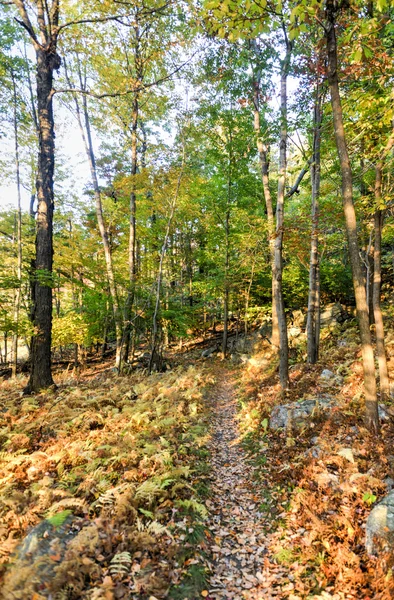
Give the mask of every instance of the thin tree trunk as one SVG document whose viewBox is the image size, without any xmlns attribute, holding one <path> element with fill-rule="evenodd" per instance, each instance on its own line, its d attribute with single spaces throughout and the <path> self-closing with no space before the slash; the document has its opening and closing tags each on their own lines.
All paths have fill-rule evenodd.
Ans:
<svg viewBox="0 0 394 600">
<path fill-rule="evenodd" d="M 373 306 L 376 336 L 376 345 L 379 370 L 380 393 L 381 399 L 384 403 L 390 399 L 390 385 L 387 364 L 384 336 L 384 327 L 380 301 L 381 289 L 381 244 L 384 213 L 380 208 L 382 196 L 382 171 L 381 164 L 378 164 L 376 168 L 375 193 L 376 207 L 374 218 L 374 230 L 375 234 L 374 245 L 374 264 L 373 287 Z"/>
<path fill-rule="evenodd" d="M 122 354 L 122 362 L 126 363 L 128 360 L 130 346 L 131 328 L 132 309 L 134 301 L 136 278 L 136 186 L 135 177 L 137 173 L 137 132 L 139 108 L 138 95 L 136 94 L 133 100 L 132 117 L 131 161 L 132 189 L 130 195 L 129 235 L 129 251 L 128 255 L 129 275 L 129 288 L 125 305 L 124 318 L 124 340 Z"/>
<path fill-rule="evenodd" d="M 161 289 L 163 274 L 163 267 L 172 223 L 174 216 L 179 194 L 180 187 L 183 175 L 185 160 L 185 147 L 183 147 L 182 162 L 177 181 L 175 193 L 170 208 L 170 212 L 164 239 L 160 255 L 160 257 L 157 277 L 156 292 L 155 305 L 152 323 L 152 338 L 151 353 L 149 363 L 149 373 L 151 373 L 157 353 L 159 326 L 159 317 L 160 303 Z"/>
<path fill-rule="evenodd" d="M 311 214 L 312 222 L 311 247 L 309 277 L 308 312 L 307 319 L 307 362 L 314 365 L 317 361 L 319 356 L 320 324 L 320 269 L 319 246 L 319 206 L 320 184 L 320 172 L 321 168 L 320 161 L 321 131 L 322 112 L 321 107 L 321 93 L 319 84 L 317 82 L 316 89 L 316 95 L 314 111 L 314 126 L 313 153 L 311 169 L 312 199 L 312 207 Z"/>
<path fill-rule="evenodd" d="M 286 316 L 285 316 L 282 286 L 283 262 L 283 253 L 284 206 L 287 162 L 287 80 L 290 63 L 292 48 L 291 42 L 287 38 L 285 30 L 284 31 L 286 46 L 286 54 L 281 67 L 281 89 L 280 93 L 281 101 L 281 130 L 280 139 L 279 164 L 278 193 L 276 211 L 276 227 L 274 245 L 274 264 L 273 273 L 274 295 L 278 320 L 279 334 L 279 377 L 282 390 L 286 390 L 289 384 L 288 371 L 288 342 Z"/>
<path fill-rule="evenodd" d="M 335 0 L 327 0 L 326 11 L 328 21 L 326 31 L 329 71 L 328 76 L 330 88 L 335 138 L 337 147 L 342 179 L 342 195 L 350 259 L 351 263 L 358 321 L 360 333 L 363 363 L 365 392 L 365 418 L 367 428 L 376 435 L 380 429 L 378 409 L 374 357 L 371 339 L 368 310 L 366 299 L 366 293 L 359 251 L 356 216 L 353 198 L 352 172 L 346 142 L 343 120 L 341 99 L 339 91 L 337 45 L 335 26 L 337 9 Z"/>
<path fill-rule="evenodd" d="M 14 307 L 14 313 L 13 317 L 15 330 L 13 336 L 13 348 L 12 377 L 16 378 L 18 358 L 18 341 L 19 319 L 21 296 L 22 274 L 22 224 L 21 201 L 21 187 L 20 174 L 19 151 L 18 126 L 17 109 L 17 94 L 15 78 L 12 70 L 11 74 L 13 87 L 13 114 L 14 136 L 15 158 L 17 197 L 17 233 L 16 237 L 17 251 L 17 276 L 18 284 L 16 289 Z"/>
<path fill-rule="evenodd" d="M 267 217 L 268 241 L 272 274 L 274 273 L 275 257 L 275 225 L 272 198 L 269 186 L 269 148 L 263 141 L 261 135 L 260 108 L 260 99 L 261 67 L 256 68 L 255 78 L 253 84 L 254 125 L 254 127 L 262 180 Z M 278 318 L 275 299 L 275 291 L 274 278 L 272 275 L 272 329 L 271 342 L 274 346 L 279 347 L 279 329 Z M 256 41 L 252 40 L 251 44 L 258 60 L 260 52 Z"/>
<path fill-rule="evenodd" d="M 124 309 L 124 326 L 122 356 L 122 362 L 127 362 L 129 354 L 130 345 L 132 312 L 134 301 L 137 269 L 136 266 L 136 183 L 135 179 L 138 169 L 137 162 L 138 158 L 137 141 L 137 133 L 139 117 L 139 93 L 138 89 L 142 86 L 144 75 L 144 64 L 141 58 L 141 50 L 140 45 L 143 34 L 140 30 L 139 22 L 137 13 L 135 22 L 133 27 L 135 39 L 132 47 L 134 64 L 135 75 L 133 72 L 129 60 L 129 52 L 126 44 L 124 47 L 128 72 L 131 77 L 136 77 L 136 90 L 133 96 L 132 107 L 131 146 L 131 165 L 132 187 L 130 195 L 129 234 L 129 251 L 128 255 L 129 275 L 129 287 Z M 143 129 L 143 134 L 144 140 L 142 152 L 142 168 L 145 168 L 146 140 L 146 135 Z"/>
<path fill-rule="evenodd" d="M 251 291 L 254 277 L 255 267 L 255 260 L 252 264 L 251 274 L 247 289 L 246 288 L 245 298 L 245 302 L 244 325 L 244 330 L 245 340 L 246 340 L 248 332 L 248 313 Z M 237 323 L 237 331 L 236 338 L 238 338 L 238 320 Z"/>
<path fill-rule="evenodd" d="M 106 271 L 113 309 L 116 340 L 116 353 L 115 366 L 119 371 L 121 360 L 121 349 L 122 337 L 120 319 L 120 309 L 113 267 L 112 260 L 112 254 L 107 230 L 105 224 L 103 212 L 101 193 L 98 181 L 95 156 L 92 139 L 89 114 L 86 95 L 82 94 L 82 111 L 78 99 L 74 94 L 74 99 L 77 119 L 89 164 L 95 199 L 97 222 L 103 246 L 106 266 Z M 77 58 L 77 63 L 79 82 L 82 90 L 86 88 L 82 73 L 78 55 Z M 65 64 L 67 80 L 68 78 L 67 69 Z M 82 119 L 83 114 L 84 125 Z"/>
<path fill-rule="evenodd" d="M 230 213 L 229 204 L 226 211 L 225 226 L 225 259 L 224 282 L 223 307 L 223 326 L 222 349 L 222 359 L 226 358 L 228 338 L 228 324 L 229 302 L 229 279 L 228 281 L 229 273 L 229 235 Z M 229 196 L 230 194 L 230 190 L 231 182 L 229 179 Z M 228 203 L 230 202 L 230 198 L 228 198 Z"/>
</svg>

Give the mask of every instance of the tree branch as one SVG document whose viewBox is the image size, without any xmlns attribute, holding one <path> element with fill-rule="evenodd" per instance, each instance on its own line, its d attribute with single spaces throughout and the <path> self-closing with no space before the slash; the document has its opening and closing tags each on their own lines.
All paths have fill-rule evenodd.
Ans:
<svg viewBox="0 0 394 600">
<path fill-rule="evenodd" d="M 23 0 L 13 0 L 13 3 L 17 8 L 21 17 L 21 21 L 15 17 L 15 21 L 23 27 L 24 27 L 33 41 L 34 45 L 40 47 L 36 34 L 30 20 Z"/>
<path fill-rule="evenodd" d="M 51 96 L 60 93 L 79 93 L 99 99 L 123 96 L 143 91 L 169 80 L 172 76 L 178 72 L 187 64 L 192 60 L 198 51 L 197 49 L 189 59 L 180 65 L 167 75 L 150 83 L 146 84 L 138 83 L 140 84 L 122 91 L 116 92 L 98 94 L 89 90 L 68 88 L 57 90 L 53 88 Z"/>
<path fill-rule="evenodd" d="M 135 13 L 128 13 L 126 14 L 119 14 L 111 16 L 92 18 L 81 19 L 67 22 L 62 24 L 55 28 L 55 34 L 59 34 L 61 30 L 65 28 L 73 25 L 86 24 L 103 23 L 111 21 L 117 21 L 127 26 L 128 25 L 119 20 L 122 19 L 135 16 Z M 161 11 L 168 7 L 172 2 L 168 2 L 157 8 L 145 11 L 139 12 L 139 17 L 143 16 L 147 16 Z M 126 5 L 131 6 L 130 3 Z"/>
<path fill-rule="evenodd" d="M 301 182 L 307 172 L 308 172 L 313 160 L 311 157 L 308 161 L 307 165 L 301 170 L 294 185 L 286 194 L 286 198 L 288 198 L 294 195 L 295 193 L 299 193 L 298 189 Z"/>
</svg>

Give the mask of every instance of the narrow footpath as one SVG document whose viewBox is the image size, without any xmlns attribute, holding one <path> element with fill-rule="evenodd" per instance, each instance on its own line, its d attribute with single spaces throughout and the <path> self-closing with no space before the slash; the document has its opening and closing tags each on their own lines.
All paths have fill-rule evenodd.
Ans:
<svg viewBox="0 0 394 600">
<path fill-rule="evenodd" d="M 283 572 L 277 566 L 272 564 L 267 555 L 264 522 L 268 518 L 259 511 L 261 500 L 253 484 L 253 467 L 249 465 L 239 441 L 236 418 L 237 402 L 235 387 L 228 373 L 219 373 L 212 400 L 214 404 L 214 431 L 211 444 L 212 473 L 211 477 L 212 495 L 211 500 L 207 504 L 210 512 L 209 529 L 213 532 L 214 540 L 211 548 L 213 555 L 213 571 L 208 589 L 210 599 L 219 600 L 253 600 L 289 597 L 281 595 L 280 584 L 283 579 Z"/>
</svg>

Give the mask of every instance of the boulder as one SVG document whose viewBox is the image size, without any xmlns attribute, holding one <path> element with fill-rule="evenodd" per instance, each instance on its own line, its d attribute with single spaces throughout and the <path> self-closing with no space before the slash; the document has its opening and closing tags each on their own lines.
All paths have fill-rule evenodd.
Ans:
<svg viewBox="0 0 394 600">
<path fill-rule="evenodd" d="M 366 531 L 365 544 L 368 555 L 377 555 L 379 550 L 393 548 L 394 544 L 394 491 L 392 491 L 379 502 L 372 510 L 368 517 L 366 524 Z"/>
<path fill-rule="evenodd" d="M 287 429 L 294 426 L 300 428 L 302 428 L 307 423 L 308 419 L 318 412 L 327 410 L 336 405 L 336 400 L 333 396 L 325 395 L 313 398 L 278 406 L 272 410 L 269 425 L 272 430 L 283 428 Z"/>
<path fill-rule="evenodd" d="M 338 302 L 329 304 L 322 308 L 320 315 L 320 323 L 321 327 L 329 327 L 345 321 L 352 318 L 352 315 L 347 311 L 345 307 Z"/>
<path fill-rule="evenodd" d="M 213 356 L 213 354 L 218 352 L 219 350 L 219 345 L 216 345 L 214 346 L 204 350 L 201 354 L 201 357 L 204 358 L 209 358 Z"/>
<path fill-rule="evenodd" d="M 305 311 L 299 310 L 295 310 L 291 315 L 290 319 L 293 327 L 299 329 L 304 328 L 306 325 L 307 316 Z"/>
<path fill-rule="evenodd" d="M 51 597 L 51 589 L 56 570 L 64 558 L 68 545 L 80 532 L 83 519 L 72 515 L 68 510 L 49 519 L 45 519 L 30 531 L 19 546 L 11 563 L 6 573 L 3 592 L 7 595 L 3 596 L 15 599 L 35 596 L 39 591 L 40 597 Z"/>
<path fill-rule="evenodd" d="M 343 383 L 343 377 L 339 375 L 337 375 L 330 370 L 328 369 L 324 369 L 321 374 L 319 379 L 321 384 L 328 386 L 338 385 L 342 385 Z"/>
</svg>

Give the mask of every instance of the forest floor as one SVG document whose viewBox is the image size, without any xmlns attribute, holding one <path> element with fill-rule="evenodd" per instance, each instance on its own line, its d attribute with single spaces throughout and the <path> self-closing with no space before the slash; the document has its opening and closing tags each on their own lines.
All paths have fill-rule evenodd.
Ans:
<svg viewBox="0 0 394 600">
<path fill-rule="evenodd" d="M 212 439 L 210 445 L 212 470 L 211 475 L 211 494 L 206 503 L 210 514 L 207 524 L 213 536 L 213 543 L 210 549 L 212 556 L 212 573 L 209 583 L 209 597 L 213 599 L 234 600 L 242 598 L 253 600 L 282 597 L 288 582 L 286 569 L 277 564 L 272 563 L 267 556 L 267 515 L 263 515 L 259 508 L 264 499 L 254 479 L 254 468 L 247 459 L 241 441 L 236 417 L 238 412 L 237 389 L 234 373 L 222 368 L 217 376 L 217 383 L 211 394 L 213 409 Z"/>
<path fill-rule="evenodd" d="M 142 370 L 121 377 L 112 371 L 110 362 L 92 364 L 83 373 L 57 372 L 58 388 L 25 398 L 21 393 L 26 377 L 1 382 L 0 388 L 0 599 L 5 600 L 78 600 L 156 600 L 167 597 L 176 600 L 268 600 L 272 598 L 291 600 L 387 600 L 394 597 L 393 557 L 381 554 L 378 558 L 368 557 L 365 550 L 365 522 L 374 504 L 385 495 L 394 476 L 394 424 L 390 416 L 383 419 L 381 439 L 372 438 L 364 428 L 362 416 L 362 374 L 356 325 L 349 323 L 323 334 L 320 364 L 311 367 L 304 362 L 302 344 L 292 344 L 289 392 L 283 398 L 277 381 L 277 360 L 268 344 L 255 337 L 250 343 L 248 361 L 237 364 L 214 357 L 203 362 L 199 348 L 174 356 L 170 372 L 148 376 Z M 330 395 L 338 403 L 328 414 L 318 413 L 303 427 L 274 430 L 268 426 L 274 406 L 322 395 Z M 394 374 L 394 326 L 387 337 L 391 378 Z M 336 373 L 331 383 L 320 378 L 325 367 Z"/>
</svg>

